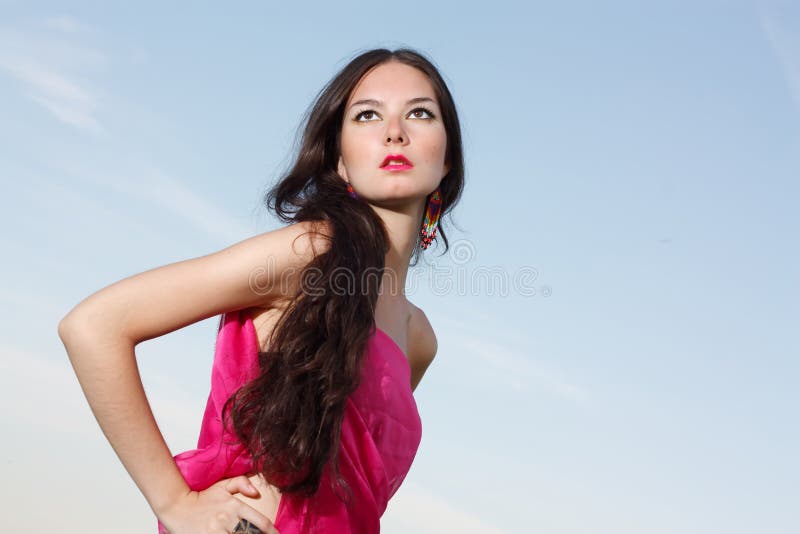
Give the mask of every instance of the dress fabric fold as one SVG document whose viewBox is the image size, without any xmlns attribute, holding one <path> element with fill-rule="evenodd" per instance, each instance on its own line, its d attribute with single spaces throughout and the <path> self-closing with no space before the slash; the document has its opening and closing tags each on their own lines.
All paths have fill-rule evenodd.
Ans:
<svg viewBox="0 0 800 534">
<path fill-rule="evenodd" d="M 324 470 L 318 492 L 313 496 L 306 498 L 289 494 L 281 494 L 275 525 L 281 534 L 375 534 L 380 532 L 380 520 L 390 499 L 401 485 L 412 464 L 421 440 L 422 428 L 420 416 L 410 385 L 410 365 L 404 353 L 388 334 L 376 327 L 365 348 L 360 386 L 347 400 L 342 428 L 339 452 L 339 470 L 352 492 L 350 504 L 343 502 L 330 487 L 330 462 Z M 222 479 L 246 474 L 252 471 L 252 461 L 247 451 L 230 431 L 223 429 L 221 411 L 226 400 L 243 385 L 257 376 L 259 343 L 252 319 L 242 310 L 223 314 L 217 335 L 209 396 L 202 421 L 196 449 L 183 452 L 174 457 L 176 464 L 192 491 L 202 491 Z M 168 530 L 158 521 L 158 534 L 168 534 Z"/>
</svg>

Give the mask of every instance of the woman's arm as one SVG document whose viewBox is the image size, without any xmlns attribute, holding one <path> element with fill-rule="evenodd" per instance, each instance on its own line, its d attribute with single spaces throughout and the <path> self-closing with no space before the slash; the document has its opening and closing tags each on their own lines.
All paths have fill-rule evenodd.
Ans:
<svg viewBox="0 0 800 534">
<path fill-rule="evenodd" d="M 102 430 L 126 469 L 158 517 L 178 498 L 190 492 L 159 430 L 144 392 L 136 363 L 134 348 L 140 342 L 160 336 L 196 322 L 225 312 L 264 304 L 281 297 L 281 291 L 286 289 L 286 278 L 299 271 L 313 256 L 312 243 L 319 248 L 319 240 L 306 233 L 310 223 L 299 223 L 248 239 L 215 253 L 153 269 L 121 280 L 89 296 L 73 308 L 59 323 L 58 330 L 83 391 Z"/>
</svg>

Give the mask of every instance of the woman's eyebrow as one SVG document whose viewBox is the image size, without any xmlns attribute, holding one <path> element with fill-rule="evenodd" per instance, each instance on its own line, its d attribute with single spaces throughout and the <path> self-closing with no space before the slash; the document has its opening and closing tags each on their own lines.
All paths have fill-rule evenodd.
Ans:
<svg viewBox="0 0 800 534">
<path fill-rule="evenodd" d="M 351 104 L 350 108 L 351 108 L 357 105 L 368 104 L 377 107 L 381 107 L 384 105 L 381 101 L 373 99 L 361 99 Z M 408 105 L 423 102 L 430 102 L 435 103 L 434 99 L 427 97 L 418 97 L 410 100 L 405 104 Z"/>
</svg>

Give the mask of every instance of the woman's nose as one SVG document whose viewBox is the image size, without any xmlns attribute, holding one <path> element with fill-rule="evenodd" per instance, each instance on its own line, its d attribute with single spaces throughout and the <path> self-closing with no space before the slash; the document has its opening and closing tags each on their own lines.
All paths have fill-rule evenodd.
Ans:
<svg viewBox="0 0 800 534">
<path fill-rule="evenodd" d="M 404 131 L 401 123 L 399 119 L 394 119 L 389 122 L 386 133 L 386 143 L 398 142 L 402 144 L 407 142 L 407 135 Z"/>
</svg>

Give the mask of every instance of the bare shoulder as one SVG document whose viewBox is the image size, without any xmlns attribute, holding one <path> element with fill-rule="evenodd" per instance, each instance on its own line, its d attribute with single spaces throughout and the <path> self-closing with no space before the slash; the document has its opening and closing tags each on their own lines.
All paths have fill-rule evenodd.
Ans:
<svg viewBox="0 0 800 534">
<path fill-rule="evenodd" d="M 301 221 L 257 236 L 240 244 L 247 249 L 245 253 L 250 259 L 242 262 L 250 268 L 249 284 L 260 297 L 253 302 L 247 302 L 247 306 L 259 308 L 268 308 L 273 307 L 282 300 L 291 298 L 299 287 L 299 274 L 315 257 L 329 250 L 332 236 L 330 226 L 325 221 Z"/>
<path fill-rule="evenodd" d="M 317 255 L 326 251 L 329 245 L 329 227 L 323 223 L 309 221 L 296 223 L 254 236 L 209 254 L 158 267 L 127 277 L 92 294 L 76 305 L 59 324 L 59 330 L 77 332 L 106 331 L 115 336 L 121 335 L 135 343 L 160 336 L 201 320 L 230 311 L 253 307 L 263 307 L 286 298 L 303 267 Z"/>
<path fill-rule="evenodd" d="M 434 329 L 423 310 L 409 301 L 411 309 L 408 328 L 408 357 L 411 369 L 411 375 L 412 391 L 418 385 L 434 358 L 438 350 L 438 343 Z"/>
<path fill-rule="evenodd" d="M 321 254 L 329 250 L 333 234 L 331 226 L 328 221 L 302 221 L 289 225 L 277 231 L 283 231 L 292 238 L 294 254 L 297 254 L 301 264 L 305 264 L 313 258 L 313 256 Z"/>
</svg>

